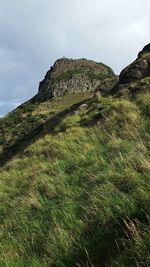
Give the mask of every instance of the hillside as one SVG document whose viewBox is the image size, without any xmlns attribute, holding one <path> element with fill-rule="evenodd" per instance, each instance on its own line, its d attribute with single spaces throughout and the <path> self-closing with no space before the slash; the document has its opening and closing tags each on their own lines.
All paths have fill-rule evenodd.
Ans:
<svg viewBox="0 0 150 267">
<path fill-rule="evenodd" d="M 69 109 L 72 109 L 74 105 L 80 105 L 84 100 L 89 98 L 92 92 L 94 94 L 95 90 L 99 90 L 103 94 L 115 85 L 118 78 L 109 67 L 102 63 L 97 63 L 91 60 L 81 59 L 76 60 L 63 58 L 56 61 L 54 64 L 46 74 L 44 80 L 40 82 L 37 95 L 30 100 L 20 106 L 15 110 L 9 114 L 3 119 L 0 120 L 0 157 L 2 164 L 6 157 L 6 159 L 14 154 L 13 152 L 17 150 L 19 146 L 30 140 L 30 138 L 39 133 L 43 128 L 45 123 L 51 119 L 54 121 L 55 117 L 65 116 Z"/>
<path fill-rule="evenodd" d="M 9 114 L 0 121 L 1 148 L 0 157 L 1 161 L 0 174 L 0 195 L 1 199 L 0 210 L 0 266 L 5 267 L 99 267 L 107 266 L 112 267 L 145 267 L 150 266 L 150 113 L 150 73 L 142 70 L 142 75 L 130 80 L 121 78 L 128 72 L 128 78 L 135 62 L 122 71 L 118 79 L 110 68 L 102 63 L 98 64 L 92 61 L 60 59 L 56 62 L 40 84 L 38 94 Z M 149 52 L 149 46 L 139 54 L 138 59 L 148 62 Z M 141 69 L 141 65 L 136 63 L 138 74 Z M 78 84 L 82 85 L 79 90 L 75 90 Z"/>
</svg>

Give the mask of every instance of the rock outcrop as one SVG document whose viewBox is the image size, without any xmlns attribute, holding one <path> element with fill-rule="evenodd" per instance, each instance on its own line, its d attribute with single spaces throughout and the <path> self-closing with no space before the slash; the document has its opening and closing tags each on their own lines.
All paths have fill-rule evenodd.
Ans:
<svg viewBox="0 0 150 267">
<path fill-rule="evenodd" d="M 139 52 L 137 59 L 132 63 L 124 69 L 122 71 L 120 74 L 119 78 L 119 82 L 122 84 L 123 84 L 139 80 L 148 76 L 150 76 L 150 44 L 149 44 L 145 46 L 141 52 Z"/>
<path fill-rule="evenodd" d="M 119 76 L 119 80 L 115 86 L 114 86 L 110 92 L 113 94 L 121 95 L 125 93 L 124 92 L 128 93 L 132 95 L 140 91 L 144 90 L 144 91 L 148 89 L 149 88 L 150 66 L 150 43 L 143 48 L 143 50 L 138 53 L 138 56 L 136 60 L 128 66 L 122 70 Z"/>
<path fill-rule="evenodd" d="M 43 101 L 47 100 L 54 97 L 58 97 L 66 94 L 70 94 L 89 91 L 93 92 L 97 89 L 103 91 L 108 90 L 113 87 L 116 82 L 116 76 L 110 67 L 102 63 L 97 63 L 91 60 L 83 59 L 79 59 L 75 60 L 71 59 L 63 58 L 58 60 L 57 60 L 47 73 L 43 81 L 39 85 L 39 89 L 38 93 L 35 97 L 35 99 Z"/>
<path fill-rule="evenodd" d="M 149 76 L 150 72 L 149 68 L 149 64 L 147 60 L 148 59 L 141 58 L 139 58 L 136 60 L 122 71 L 120 74 L 119 78 L 119 82 L 122 84 L 124 84 L 136 81 L 146 77 Z"/>
</svg>

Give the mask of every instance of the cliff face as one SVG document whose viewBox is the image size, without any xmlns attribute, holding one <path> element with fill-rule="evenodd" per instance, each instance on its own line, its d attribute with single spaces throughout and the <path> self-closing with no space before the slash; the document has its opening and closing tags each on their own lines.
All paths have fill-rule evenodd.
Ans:
<svg viewBox="0 0 150 267">
<path fill-rule="evenodd" d="M 81 59 L 74 60 L 72 59 L 63 58 L 58 60 L 57 60 L 47 73 L 43 81 L 39 85 L 39 90 L 37 96 L 36 94 L 36 99 L 43 101 L 55 97 L 61 96 L 67 94 L 71 94 L 80 92 L 93 91 L 97 89 L 102 90 L 109 90 L 116 82 L 116 76 L 109 66 L 107 66 L 102 63 L 97 63 L 91 60 Z"/>
</svg>

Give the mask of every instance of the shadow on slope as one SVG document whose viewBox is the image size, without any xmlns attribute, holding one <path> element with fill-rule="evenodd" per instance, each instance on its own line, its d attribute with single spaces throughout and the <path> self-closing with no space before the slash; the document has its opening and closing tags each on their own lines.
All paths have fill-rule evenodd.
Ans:
<svg viewBox="0 0 150 267">
<path fill-rule="evenodd" d="M 21 152 L 29 145 L 37 140 L 41 137 L 48 133 L 52 134 L 56 134 L 55 129 L 56 126 L 59 125 L 62 120 L 68 115 L 73 112 L 77 110 L 79 106 L 85 103 L 85 99 L 60 112 L 55 115 L 54 116 L 43 123 L 39 124 L 36 128 L 31 130 L 29 133 L 25 134 L 20 138 L 15 141 L 13 145 L 5 147 L 1 153 L 0 156 L 0 167 L 3 167 L 7 161 L 8 162 L 11 159 L 17 154 Z M 86 102 L 90 102 L 91 99 L 87 99 Z M 62 129 L 60 130 L 62 131 L 66 129 L 66 128 Z"/>
</svg>

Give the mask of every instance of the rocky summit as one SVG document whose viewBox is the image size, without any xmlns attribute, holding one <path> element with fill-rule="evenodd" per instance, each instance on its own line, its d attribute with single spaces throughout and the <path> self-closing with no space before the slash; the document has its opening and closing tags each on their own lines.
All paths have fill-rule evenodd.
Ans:
<svg viewBox="0 0 150 267">
<path fill-rule="evenodd" d="M 109 90 L 116 82 L 116 76 L 110 67 L 102 63 L 98 63 L 91 60 L 84 59 L 74 59 L 62 58 L 57 60 L 47 73 L 43 81 L 39 83 L 39 88 L 38 93 L 35 97 L 35 99 L 43 101 L 50 99 L 54 97 L 63 96 L 61 95 L 83 92 L 90 91 L 92 92 L 98 89 L 102 91 Z"/>
<path fill-rule="evenodd" d="M 62 96 L 69 94 L 81 93 L 86 92 L 95 92 L 99 91 L 102 95 L 108 93 L 119 97 L 123 96 L 129 96 L 133 97 L 136 93 L 140 92 L 144 92 L 149 90 L 150 78 L 150 44 L 147 44 L 138 54 L 136 60 L 122 70 L 118 78 L 110 67 L 102 63 L 100 63 L 90 60 L 84 58 L 80 59 L 73 59 L 63 58 L 56 60 L 54 64 L 47 72 L 43 80 L 39 83 L 38 93 L 33 98 L 33 100 L 44 101 Z"/>
</svg>

